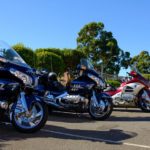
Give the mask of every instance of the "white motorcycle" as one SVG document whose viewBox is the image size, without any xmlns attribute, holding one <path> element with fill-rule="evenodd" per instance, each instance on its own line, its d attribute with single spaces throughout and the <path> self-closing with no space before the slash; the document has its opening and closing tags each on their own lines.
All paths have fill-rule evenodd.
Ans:
<svg viewBox="0 0 150 150">
<path fill-rule="evenodd" d="M 143 77 L 137 70 L 135 67 L 130 73 L 128 73 L 131 78 L 127 81 L 123 82 L 119 88 L 115 88 L 111 86 L 106 89 L 105 92 L 111 96 L 112 96 L 113 100 L 113 104 L 116 106 L 131 107 L 135 106 L 141 108 L 142 111 L 146 112 L 150 112 L 150 82 Z"/>
</svg>

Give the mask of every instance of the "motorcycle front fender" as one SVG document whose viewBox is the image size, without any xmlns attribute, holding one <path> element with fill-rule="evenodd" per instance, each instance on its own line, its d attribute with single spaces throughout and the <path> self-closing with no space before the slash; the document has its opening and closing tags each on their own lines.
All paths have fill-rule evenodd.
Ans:
<svg viewBox="0 0 150 150">
<path fill-rule="evenodd" d="M 31 107 L 33 103 L 38 102 L 42 102 L 43 101 L 41 97 L 37 96 L 36 96 L 32 94 L 33 95 L 26 95 L 25 97 L 27 105 L 28 110 L 30 110 Z"/>
<path fill-rule="evenodd" d="M 43 101 L 42 98 L 34 96 L 35 95 L 27 95 L 29 96 L 25 95 L 25 98 L 28 110 L 30 110 L 32 105 L 34 102 L 38 102 L 39 100 L 39 102 Z M 10 112 L 10 121 L 12 121 L 12 115 L 17 106 L 17 102 L 19 101 L 16 101 L 12 106 Z"/>
<path fill-rule="evenodd" d="M 30 95 L 25 95 L 25 99 L 27 106 L 28 110 L 29 110 L 34 102 L 41 101 L 39 102 L 43 101 L 41 97 L 36 96 L 32 94 Z M 11 109 L 12 112 L 16 107 L 17 103 L 17 100 L 13 105 Z"/>
</svg>

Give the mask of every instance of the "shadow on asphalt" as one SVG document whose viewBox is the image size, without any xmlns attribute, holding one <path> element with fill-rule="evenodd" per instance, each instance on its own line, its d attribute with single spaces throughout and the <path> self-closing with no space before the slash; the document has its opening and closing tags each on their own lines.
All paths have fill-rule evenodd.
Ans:
<svg viewBox="0 0 150 150">
<path fill-rule="evenodd" d="M 57 112 L 52 112 L 49 116 L 49 121 L 61 122 L 70 123 L 81 123 L 96 122 L 96 120 L 94 120 L 90 117 L 88 113 L 79 114 L 81 115 L 79 116 L 76 115 L 78 114 L 65 112 L 55 111 Z M 115 116 L 113 114 L 106 120 L 103 121 L 109 122 L 110 121 L 121 122 L 125 121 L 123 122 L 148 122 L 150 121 L 150 117 L 146 116 L 130 116 L 132 115 L 124 116 Z M 116 111 L 121 112 L 119 113 L 125 112 L 127 111 L 120 109 L 118 109 L 114 111 Z M 133 109 L 129 111 L 132 113 L 133 111 L 133 113 L 139 110 L 135 110 Z M 129 112 L 128 110 L 127 112 Z"/>
<path fill-rule="evenodd" d="M 105 141 L 105 143 L 110 144 L 121 144 L 121 141 L 124 140 L 132 138 L 138 135 L 136 134 L 138 133 L 125 131 L 118 129 L 111 129 L 106 131 L 90 130 L 72 129 L 70 129 L 63 127 L 60 126 L 46 125 L 44 129 L 49 130 L 47 131 L 52 131 L 52 133 L 50 132 L 40 131 L 33 134 L 25 134 L 19 133 L 16 131 L 14 129 L 11 125 L 0 125 L 0 149 L 5 146 L 6 142 L 11 141 L 19 141 L 28 139 L 33 138 L 53 138 L 67 140 L 81 140 L 83 139 L 80 137 L 76 136 L 76 137 L 60 134 L 55 133 L 55 132 L 78 135 L 81 136 L 87 137 L 87 139 L 85 138 L 82 140 L 85 140 L 95 142 L 101 142 L 101 141 L 97 139 L 111 140 L 116 142 L 120 142 L 118 143 L 113 143 Z M 95 139 L 89 139 L 88 137 L 97 138 Z"/>
<path fill-rule="evenodd" d="M 83 113 L 79 114 L 78 112 L 78 114 L 70 112 L 63 112 L 59 111 L 56 111 L 52 112 L 49 116 L 49 120 L 52 121 L 59 122 L 74 123 L 82 123 L 95 122 L 95 120 L 94 120 L 90 117 L 88 113 Z"/>
<path fill-rule="evenodd" d="M 40 131 L 36 133 L 32 134 L 24 134 L 16 132 L 14 128 L 10 125 L 6 125 L 0 124 L 0 149 L 7 146 L 9 140 L 10 141 L 19 141 L 28 139 L 33 138 L 52 138 L 68 140 L 70 139 L 73 140 L 82 140 L 82 138 L 58 134 L 54 133 L 55 132 L 60 132 L 69 134 L 73 134 L 86 137 L 90 137 L 99 139 L 110 140 L 118 142 L 132 138 L 136 137 L 138 133 L 126 131 L 118 129 L 114 129 L 104 130 L 104 131 L 99 129 L 97 130 L 90 130 L 75 129 L 71 129 L 63 127 L 61 127 L 61 122 L 72 123 L 81 123 L 96 122 L 90 118 L 89 114 L 81 114 L 79 117 L 77 114 L 73 113 L 57 112 L 53 112 L 49 117 L 49 121 L 60 122 L 60 126 L 48 125 L 46 125 L 44 129 L 51 131 L 55 131 L 51 133 Z M 150 117 L 141 117 L 135 116 L 137 117 L 131 116 L 131 115 L 127 117 L 125 116 L 114 116 L 113 115 L 108 119 L 105 122 L 121 121 L 130 122 L 136 121 L 141 122 L 150 121 Z M 99 140 L 85 139 L 83 140 L 100 142 Z M 122 110 L 114 110 L 121 113 L 122 113 Z M 109 144 L 113 144 L 115 143 L 105 142 L 105 143 Z M 120 144 L 122 143 L 117 143 Z"/>
<path fill-rule="evenodd" d="M 0 150 L 2 150 L 5 146 L 6 148 L 8 144 L 0 144 Z M 0 141 L 0 143 L 2 142 L 6 142 L 4 141 Z"/>
<path fill-rule="evenodd" d="M 122 108 L 124 109 L 120 108 L 116 108 L 112 111 L 117 112 L 119 113 L 120 111 L 120 116 L 113 116 L 113 113 L 108 120 L 105 121 L 115 121 L 122 122 L 120 121 L 131 122 L 137 122 L 135 121 L 140 122 L 149 122 L 150 120 L 150 115 L 148 116 L 134 116 L 127 114 L 129 115 L 125 116 L 121 116 L 121 113 L 127 112 L 128 113 L 128 112 L 131 113 L 137 113 L 144 114 L 148 114 L 147 112 L 143 112 L 139 109 L 135 108 L 136 109 L 132 108 L 133 109 L 127 108 L 128 109 Z"/>
<path fill-rule="evenodd" d="M 118 122 L 116 121 L 120 122 L 124 122 L 122 121 L 127 122 L 149 122 L 150 121 L 150 117 L 125 117 L 119 116 L 121 117 L 116 116 L 118 117 L 114 116 L 112 116 L 107 120 L 105 121 L 113 121 Z"/>
<path fill-rule="evenodd" d="M 124 112 L 129 112 L 142 113 L 146 113 L 148 112 L 144 112 L 140 109 L 136 108 L 117 108 L 117 107 L 113 109 L 113 111 Z"/>
</svg>

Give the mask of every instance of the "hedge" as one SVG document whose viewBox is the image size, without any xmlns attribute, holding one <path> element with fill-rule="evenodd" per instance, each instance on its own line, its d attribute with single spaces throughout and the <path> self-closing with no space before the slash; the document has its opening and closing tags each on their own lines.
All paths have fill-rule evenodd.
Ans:
<svg viewBox="0 0 150 150">
<path fill-rule="evenodd" d="M 115 87 L 119 87 L 121 83 L 117 80 L 107 80 L 106 82 L 111 85 Z"/>
<path fill-rule="evenodd" d="M 65 65 L 63 60 L 61 56 L 55 54 L 55 53 L 44 51 L 39 51 L 41 52 L 36 52 L 37 60 L 36 68 L 37 67 L 39 69 L 47 69 L 48 71 L 52 71 L 58 73 L 63 73 L 64 71 Z"/>
<path fill-rule="evenodd" d="M 53 53 L 62 57 L 63 55 L 63 51 L 57 48 L 39 48 L 35 50 L 35 53 L 41 52 L 46 51 L 44 52 L 49 52 Z"/>
<path fill-rule="evenodd" d="M 150 81 L 150 74 L 143 74 L 144 77 Z"/>
</svg>

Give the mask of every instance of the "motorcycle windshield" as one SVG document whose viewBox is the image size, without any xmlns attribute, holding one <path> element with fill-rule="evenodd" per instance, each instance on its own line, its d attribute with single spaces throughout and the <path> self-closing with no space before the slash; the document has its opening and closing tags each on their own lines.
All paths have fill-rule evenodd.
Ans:
<svg viewBox="0 0 150 150">
<path fill-rule="evenodd" d="M 91 62 L 87 59 L 81 59 L 80 61 L 80 65 L 84 66 L 88 69 L 90 70 L 94 70 L 94 67 Z"/>
<path fill-rule="evenodd" d="M 138 64 L 134 63 L 133 65 L 130 65 L 131 70 L 132 70 L 141 75 L 142 77 L 142 75 L 136 66 Z"/>
<path fill-rule="evenodd" d="M 25 67 L 30 68 L 30 66 L 26 64 L 26 63 L 16 51 L 4 42 L 2 41 L 0 41 L 0 57 L 4 58 L 5 59 L 9 62 L 12 63 Z"/>
<path fill-rule="evenodd" d="M 146 85 L 149 87 L 150 87 L 150 81 L 147 80 L 142 74 L 143 73 L 139 73 L 141 72 L 137 69 L 136 64 L 137 63 L 133 64 L 131 67 L 131 71 L 132 70 L 137 73 L 138 73 L 138 76 L 141 81 Z"/>
</svg>

